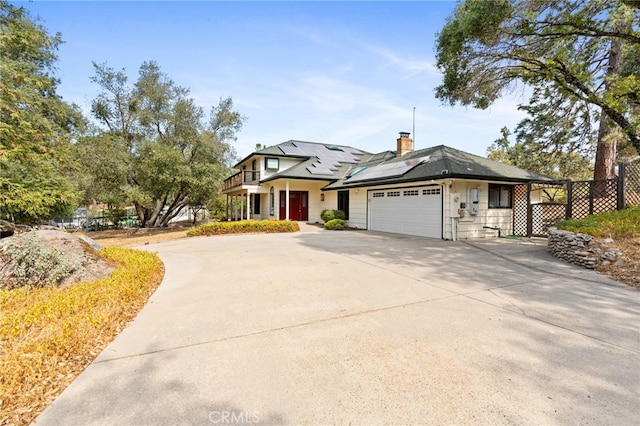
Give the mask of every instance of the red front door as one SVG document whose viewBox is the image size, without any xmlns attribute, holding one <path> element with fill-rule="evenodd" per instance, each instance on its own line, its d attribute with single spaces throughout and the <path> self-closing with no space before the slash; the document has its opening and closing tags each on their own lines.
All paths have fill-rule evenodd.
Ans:
<svg viewBox="0 0 640 426">
<path fill-rule="evenodd" d="M 289 191 L 289 219 L 295 221 L 304 221 L 308 220 L 308 191 Z M 286 219 L 286 191 L 280 191 L 280 211 L 279 218 L 282 220 Z"/>
</svg>

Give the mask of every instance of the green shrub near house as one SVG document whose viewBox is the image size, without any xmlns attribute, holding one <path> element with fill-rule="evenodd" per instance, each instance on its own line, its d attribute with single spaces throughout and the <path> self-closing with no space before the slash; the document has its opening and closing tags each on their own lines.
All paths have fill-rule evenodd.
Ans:
<svg viewBox="0 0 640 426">
<path fill-rule="evenodd" d="M 561 221 L 556 224 L 557 228 L 577 233 L 582 233 L 591 235 L 597 237 L 636 237 L 640 236 L 640 206 L 632 206 L 620 211 L 611 211 L 585 217 L 581 219 L 573 219 Z"/>
<path fill-rule="evenodd" d="M 341 210 L 330 209 L 326 209 L 321 212 L 320 216 L 322 220 L 326 223 L 334 219 L 339 219 L 345 221 L 346 217 L 345 213 Z"/>
<path fill-rule="evenodd" d="M 335 219 L 329 220 L 329 221 L 325 223 L 325 228 L 331 230 L 344 230 L 345 228 L 345 221 L 341 219 Z"/>
<path fill-rule="evenodd" d="M 242 220 L 244 221 L 226 222 L 213 222 L 191 228 L 187 233 L 187 236 L 204 236 L 228 234 L 251 233 L 273 233 L 296 232 L 300 230 L 298 223 L 294 221 L 266 220 Z"/>
</svg>

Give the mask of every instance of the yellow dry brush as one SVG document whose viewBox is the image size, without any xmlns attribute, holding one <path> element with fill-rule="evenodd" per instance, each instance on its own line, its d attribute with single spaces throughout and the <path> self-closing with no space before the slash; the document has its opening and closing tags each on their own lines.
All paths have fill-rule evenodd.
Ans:
<svg viewBox="0 0 640 426">
<path fill-rule="evenodd" d="M 78 284 L 62 289 L 54 287 L 36 288 L 25 287 L 12 290 L 0 290 L 0 424 L 30 424 L 55 398 L 136 315 L 162 280 L 164 269 L 161 261 L 155 253 L 139 251 L 123 248 L 110 247 L 101 250 L 99 254 L 117 266 L 113 273 L 105 278 L 92 282 Z"/>
<path fill-rule="evenodd" d="M 284 220 L 244 220 L 232 222 L 213 222 L 192 228 L 187 233 L 188 236 L 205 236 L 226 234 L 249 233 L 272 233 L 295 232 L 300 230 L 298 223 L 294 221 Z"/>
</svg>

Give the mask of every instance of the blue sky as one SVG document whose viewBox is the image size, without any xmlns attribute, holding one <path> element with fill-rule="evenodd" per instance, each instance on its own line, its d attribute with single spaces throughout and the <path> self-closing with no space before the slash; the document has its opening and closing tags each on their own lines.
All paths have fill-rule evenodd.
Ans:
<svg viewBox="0 0 640 426">
<path fill-rule="evenodd" d="M 248 119 L 234 146 L 240 158 L 252 153 L 257 144 L 272 145 L 291 139 L 349 145 L 372 152 L 394 149 L 398 131 L 412 131 L 415 106 L 415 149 L 443 144 L 483 156 L 504 125 L 513 128 L 523 117 L 516 104 L 526 101 L 519 94 L 504 98 L 485 111 L 441 105 L 433 93 L 441 78 L 435 66 L 434 39 L 457 3 L 450 1 L 374 2 L 355 1 L 347 2 L 196 1 L 192 2 L 146 1 L 140 2 L 36 1 L 30 2 L 11 1 L 30 10 L 51 33 L 61 32 L 64 42 L 59 51 L 58 76 L 61 80 L 58 92 L 66 101 L 78 103 L 86 112 L 98 89 L 89 79 L 93 74 L 92 60 L 118 69 L 125 68 L 132 82 L 136 81 L 138 68 L 143 61 L 153 60 L 178 84 L 191 90 L 191 96 L 206 109 L 217 104 L 220 97 L 232 96 L 236 108 Z"/>
</svg>

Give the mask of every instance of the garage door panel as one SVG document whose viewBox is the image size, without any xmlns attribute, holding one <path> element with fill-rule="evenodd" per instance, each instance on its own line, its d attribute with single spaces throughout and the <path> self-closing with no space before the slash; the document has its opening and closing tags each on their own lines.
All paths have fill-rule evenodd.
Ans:
<svg viewBox="0 0 640 426">
<path fill-rule="evenodd" d="M 369 191 L 369 229 L 378 231 L 437 238 L 441 238 L 442 232 L 442 201 L 441 188 L 434 186 Z"/>
</svg>

